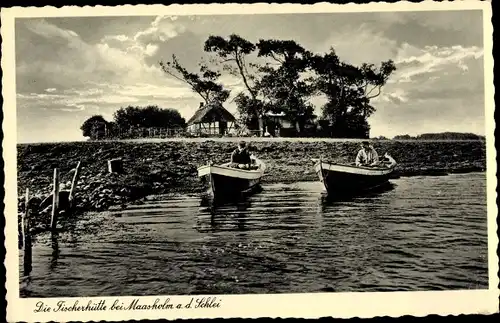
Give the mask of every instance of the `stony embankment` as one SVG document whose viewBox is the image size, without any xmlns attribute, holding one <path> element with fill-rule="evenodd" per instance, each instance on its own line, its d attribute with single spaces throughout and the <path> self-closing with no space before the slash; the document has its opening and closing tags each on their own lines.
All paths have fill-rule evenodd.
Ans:
<svg viewBox="0 0 500 323">
<path fill-rule="evenodd" d="M 26 188 L 42 199 L 50 195 L 54 167 L 60 170 L 62 186 L 69 188 L 75 167 L 80 160 L 82 167 L 80 179 L 77 188 L 76 211 L 105 210 L 111 206 L 127 203 L 152 194 L 161 194 L 179 191 L 186 192 L 200 192 L 202 187 L 197 175 L 197 167 L 211 160 L 215 163 L 226 162 L 235 146 L 235 142 L 208 141 L 201 142 L 180 141 L 150 142 L 94 142 L 31 144 L 18 145 L 18 185 L 19 207 L 21 212 L 24 204 L 24 192 Z M 484 171 L 486 167 L 486 149 L 484 141 L 389 141 L 378 141 L 374 145 L 381 156 L 386 152 L 393 156 L 398 163 L 397 172 L 400 176 L 425 175 L 444 175 L 450 173 L 478 171 Z M 266 141 L 250 142 L 251 151 L 265 161 L 267 166 L 267 173 L 263 181 L 268 182 L 281 182 L 317 180 L 311 159 L 319 157 L 337 162 L 353 162 L 360 143 L 351 141 L 328 142 Z M 108 173 L 107 160 L 121 157 L 124 167 L 124 174 Z M 47 211 L 40 221 L 47 224 Z"/>
</svg>

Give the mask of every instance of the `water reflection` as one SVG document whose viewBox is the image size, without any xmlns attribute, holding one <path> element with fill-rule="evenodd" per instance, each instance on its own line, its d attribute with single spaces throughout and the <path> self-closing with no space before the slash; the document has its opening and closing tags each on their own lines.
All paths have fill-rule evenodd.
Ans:
<svg viewBox="0 0 500 323">
<path fill-rule="evenodd" d="M 26 246 L 23 250 L 23 272 L 24 276 L 29 276 L 32 270 L 32 247 L 30 246 Z"/>
<path fill-rule="evenodd" d="M 198 195 L 170 195 L 117 211 L 91 215 L 75 225 L 74 232 L 59 232 L 59 236 L 47 236 L 34 245 L 33 272 L 21 279 L 21 295 L 36 297 L 138 295 L 184 294 L 224 294 L 277 293 L 286 292 L 419 290 L 482 287 L 487 287 L 487 266 L 485 180 L 483 175 L 463 175 L 444 178 L 404 178 L 378 191 L 347 199 L 331 200 L 321 194 L 323 187 L 319 182 L 265 184 L 263 191 L 228 201 L 206 201 Z"/>
<path fill-rule="evenodd" d="M 211 208 L 215 213 L 218 206 L 219 207 L 230 205 L 243 205 L 248 202 L 250 197 L 256 194 L 262 193 L 263 189 L 261 185 L 257 185 L 249 191 L 242 192 L 238 194 L 223 196 L 219 195 L 215 198 L 208 193 L 204 193 L 201 195 L 200 206 L 207 206 Z M 249 206 L 247 204 L 247 209 Z"/>
<path fill-rule="evenodd" d="M 360 192 L 356 194 L 344 195 L 330 195 L 326 192 L 321 192 L 320 198 L 322 206 L 330 206 L 336 203 L 341 202 L 345 203 L 348 202 L 352 202 L 360 198 L 366 198 L 365 203 L 376 203 L 378 202 L 377 198 L 388 192 L 393 191 L 397 186 L 396 184 L 389 182 L 369 191 L 364 192 Z"/>
<path fill-rule="evenodd" d="M 208 195 L 202 195 L 200 202 L 200 206 L 204 207 L 199 211 L 210 213 L 210 224 L 212 228 L 212 231 L 216 231 L 224 223 L 228 223 L 227 219 L 230 218 L 234 221 L 230 221 L 236 224 L 237 230 L 242 231 L 246 230 L 247 215 L 250 211 L 252 205 L 250 197 L 258 192 L 262 192 L 262 188 L 260 187 L 252 192 L 248 192 L 229 198 L 215 200 Z"/>
<path fill-rule="evenodd" d="M 51 241 L 52 251 L 51 256 L 50 269 L 53 270 L 57 265 L 60 253 L 58 238 L 59 240 L 59 234 L 56 232 L 54 232 L 51 237 Z"/>
<path fill-rule="evenodd" d="M 199 205 L 206 208 L 202 210 L 209 212 L 210 216 L 210 224 L 215 231 L 220 224 L 220 219 L 228 216 L 228 214 L 234 214 L 233 218 L 236 220 L 237 228 L 241 231 L 245 230 L 246 213 L 248 213 L 252 206 L 250 197 L 263 191 L 262 186 L 257 184 L 252 190 L 238 194 L 229 196 L 225 196 L 214 198 L 209 194 L 202 194 Z"/>
</svg>

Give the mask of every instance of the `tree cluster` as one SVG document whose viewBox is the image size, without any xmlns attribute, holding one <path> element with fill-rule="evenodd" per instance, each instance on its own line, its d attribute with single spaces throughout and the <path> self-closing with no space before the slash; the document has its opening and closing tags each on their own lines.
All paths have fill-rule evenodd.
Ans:
<svg viewBox="0 0 500 323">
<path fill-rule="evenodd" d="M 95 115 L 86 120 L 80 128 L 84 137 L 88 137 L 93 140 L 113 137 L 120 138 L 130 136 L 133 129 L 148 128 L 185 128 L 186 122 L 177 110 L 173 109 L 163 109 L 153 105 L 144 107 L 134 106 L 123 107 L 114 112 L 113 121 L 109 122 L 100 115 Z"/>
<path fill-rule="evenodd" d="M 411 136 L 407 134 L 405 135 L 398 135 L 393 138 L 395 140 L 485 140 L 485 137 L 472 133 L 448 132 L 444 132 L 440 133 L 426 133 L 419 135 L 415 136 Z"/>
<path fill-rule="evenodd" d="M 341 61 L 332 47 L 328 52 L 319 54 L 309 51 L 293 40 L 263 40 L 253 43 L 237 35 L 233 34 L 226 38 L 210 35 L 203 45 L 212 69 L 203 61 L 199 64 L 200 72 L 188 72 L 173 54 L 171 61 L 159 63 L 164 72 L 184 82 L 207 103 L 215 101 L 222 104 L 230 97 L 230 92 L 220 81 L 220 77 L 225 73 L 238 77 L 244 86 L 244 90 L 234 95 L 241 122 L 250 129 L 262 131 L 267 112 L 284 113 L 289 122 L 295 125 L 297 133 L 302 133 L 307 125 L 312 123 L 315 118 L 314 107 L 310 102 L 312 98 L 319 96 L 326 98 L 321 117 L 317 122 L 325 135 L 335 137 L 367 137 L 369 129 L 367 119 L 375 110 L 369 101 L 381 93 L 382 88 L 396 68 L 392 60 L 385 61 L 378 67 L 372 64 L 364 64 L 357 66 Z"/>
</svg>

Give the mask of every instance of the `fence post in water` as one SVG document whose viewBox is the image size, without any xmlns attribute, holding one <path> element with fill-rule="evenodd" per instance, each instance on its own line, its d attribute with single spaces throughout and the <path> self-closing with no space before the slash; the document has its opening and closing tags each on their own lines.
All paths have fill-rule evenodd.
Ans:
<svg viewBox="0 0 500 323">
<path fill-rule="evenodd" d="M 25 211 L 22 215 L 21 223 L 22 231 L 23 253 L 24 253 L 23 258 L 24 275 L 28 275 L 31 271 L 32 259 L 32 248 L 30 228 L 30 211 L 29 194 L 29 190 L 27 187 L 26 191 L 25 202 Z"/>
<path fill-rule="evenodd" d="M 72 182 L 69 195 L 69 201 L 70 207 L 71 209 L 74 205 L 74 199 L 76 188 L 78 182 L 80 171 L 81 161 L 79 161 L 75 170 L 75 171 Z"/>
<path fill-rule="evenodd" d="M 57 218 L 59 210 L 59 173 L 57 168 L 54 169 L 53 190 L 53 201 L 52 205 L 51 226 L 51 231 L 55 231 L 57 223 Z"/>
</svg>

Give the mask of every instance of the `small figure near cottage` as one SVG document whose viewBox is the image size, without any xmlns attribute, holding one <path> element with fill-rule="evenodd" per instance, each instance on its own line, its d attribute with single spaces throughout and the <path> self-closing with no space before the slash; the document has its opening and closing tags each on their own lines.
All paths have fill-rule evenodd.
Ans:
<svg viewBox="0 0 500 323">
<path fill-rule="evenodd" d="M 356 166 L 361 166 L 370 167 L 377 166 L 379 162 L 378 154 L 377 153 L 375 149 L 370 144 L 368 141 L 363 141 L 361 147 L 361 148 L 358 152 L 356 158 Z"/>
</svg>

